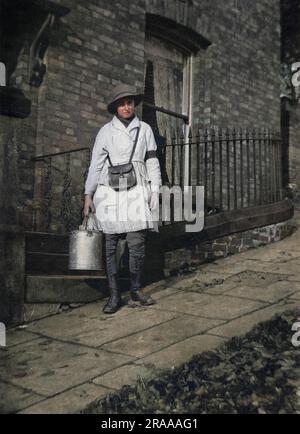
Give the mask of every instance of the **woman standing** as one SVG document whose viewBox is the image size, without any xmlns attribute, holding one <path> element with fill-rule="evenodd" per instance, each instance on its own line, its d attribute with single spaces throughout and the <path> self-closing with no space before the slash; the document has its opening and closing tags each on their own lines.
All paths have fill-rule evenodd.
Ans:
<svg viewBox="0 0 300 434">
<path fill-rule="evenodd" d="M 85 188 L 85 195 L 84 214 L 88 215 L 90 211 L 95 212 L 105 237 L 106 263 L 107 274 L 110 290 L 110 297 L 103 309 L 104 313 L 115 313 L 123 303 L 118 282 L 116 255 L 118 239 L 126 236 L 129 250 L 129 263 L 131 283 L 131 298 L 135 301 L 139 301 L 141 305 L 151 305 L 155 301 L 149 296 L 141 292 L 141 280 L 145 256 L 145 243 L 147 230 L 155 230 L 156 218 L 159 206 L 159 189 L 162 184 L 160 167 L 156 152 L 157 147 L 151 127 L 146 123 L 139 120 L 135 113 L 135 107 L 142 101 L 143 95 L 137 94 L 135 89 L 126 85 L 119 85 L 115 88 L 113 97 L 107 108 L 113 116 L 112 120 L 101 128 L 96 138 Z M 136 185 L 128 189 L 117 190 L 111 187 L 109 181 L 109 166 L 113 166 L 128 163 L 133 150 L 132 162 L 136 176 Z"/>
</svg>

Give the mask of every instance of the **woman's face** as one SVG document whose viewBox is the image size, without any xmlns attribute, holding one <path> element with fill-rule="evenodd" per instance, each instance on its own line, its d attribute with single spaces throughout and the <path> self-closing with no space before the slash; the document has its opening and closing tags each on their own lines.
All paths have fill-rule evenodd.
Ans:
<svg viewBox="0 0 300 434">
<path fill-rule="evenodd" d="M 134 115 L 135 111 L 135 107 L 134 98 L 123 98 L 125 99 L 121 100 L 117 107 L 117 112 L 118 116 L 124 119 L 128 119 L 132 117 Z"/>
</svg>

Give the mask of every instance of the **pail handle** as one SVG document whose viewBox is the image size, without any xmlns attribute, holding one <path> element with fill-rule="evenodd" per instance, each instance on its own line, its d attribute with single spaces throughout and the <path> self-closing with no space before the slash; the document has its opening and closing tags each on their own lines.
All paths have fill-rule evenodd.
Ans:
<svg viewBox="0 0 300 434">
<path fill-rule="evenodd" d="M 87 230 L 88 221 L 91 215 L 95 220 L 95 216 L 94 213 L 89 213 L 87 217 L 86 215 L 83 220 L 82 225 L 79 226 L 79 230 L 83 230 L 87 231 L 88 229 Z"/>
</svg>

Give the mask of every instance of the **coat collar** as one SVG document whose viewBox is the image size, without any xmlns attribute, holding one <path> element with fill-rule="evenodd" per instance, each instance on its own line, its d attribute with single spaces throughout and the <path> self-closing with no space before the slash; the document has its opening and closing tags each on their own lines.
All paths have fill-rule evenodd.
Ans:
<svg viewBox="0 0 300 434">
<path fill-rule="evenodd" d="M 112 122 L 113 127 L 122 131 L 123 132 L 127 133 L 129 135 L 131 130 L 136 129 L 134 128 L 140 127 L 140 122 L 138 116 L 135 116 L 127 128 L 124 125 L 118 118 L 115 114 L 114 116 L 111 122 Z"/>
</svg>

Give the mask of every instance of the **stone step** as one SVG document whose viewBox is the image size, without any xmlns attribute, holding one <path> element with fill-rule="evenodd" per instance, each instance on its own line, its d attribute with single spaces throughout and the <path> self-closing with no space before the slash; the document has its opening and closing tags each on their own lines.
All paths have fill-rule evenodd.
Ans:
<svg viewBox="0 0 300 434">
<path fill-rule="evenodd" d="M 37 232 L 26 232 L 25 236 L 26 238 L 26 251 L 31 252 L 51 253 L 64 254 L 68 254 L 69 246 L 69 234 L 56 234 Z"/>
<path fill-rule="evenodd" d="M 104 270 L 94 271 L 79 271 L 69 270 L 68 267 L 69 255 L 67 254 L 41 253 L 33 252 L 26 252 L 26 274 L 35 275 L 74 275 L 72 274 L 79 275 L 81 274 L 93 276 L 104 276 L 105 274 Z"/>
<path fill-rule="evenodd" d="M 26 274 L 33 275 L 67 275 L 74 274 L 78 275 L 83 274 L 91 276 L 104 276 L 105 274 L 104 269 L 100 271 L 96 271 L 88 272 L 90 271 L 76 272 L 68 270 L 69 252 L 69 235 L 66 235 L 32 232 L 26 232 Z"/>
<path fill-rule="evenodd" d="M 68 264 L 69 256 L 66 254 L 60 254 L 37 252 L 26 252 L 26 274 L 45 274 L 49 275 L 58 274 L 68 274 Z"/>
<path fill-rule="evenodd" d="M 26 274 L 48 275 L 59 274 L 70 274 L 68 270 L 68 264 L 69 236 L 66 234 L 63 235 L 38 232 L 26 232 L 26 264 L 25 266 Z"/>
<path fill-rule="evenodd" d="M 25 303 L 78 303 L 93 302 L 108 296 L 108 283 L 106 277 L 100 276 L 94 276 L 84 275 L 80 276 L 76 275 L 55 275 L 51 276 L 35 275 L 26 275 L 26 292 Z M 122 288 L 127 289 L 128 284 L 124 283 L 120 278 L 120 283 Z"/>
</svg>

